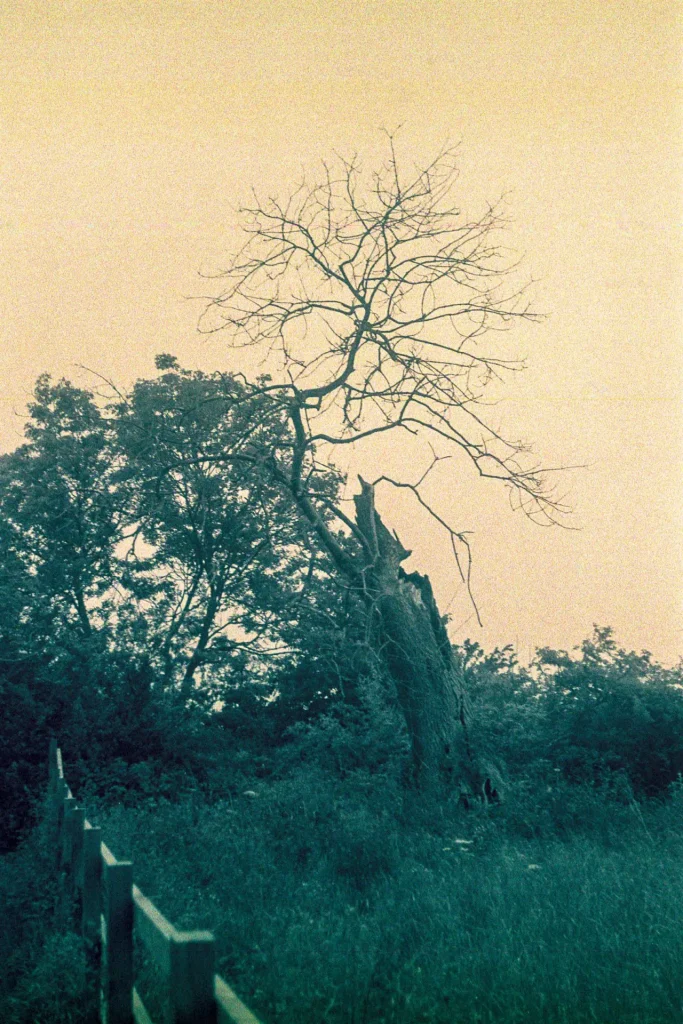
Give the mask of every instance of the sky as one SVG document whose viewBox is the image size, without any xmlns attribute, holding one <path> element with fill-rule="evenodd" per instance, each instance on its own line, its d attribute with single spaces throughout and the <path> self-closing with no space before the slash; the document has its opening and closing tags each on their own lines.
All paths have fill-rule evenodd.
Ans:
<svg viewBox="0 0 683 1024">
<path fill-rule="evenodd" d="M 598 625 L 611 625 L 620 644 L 673 664 L 683 652 L 683 353 L 682 140 L 683 6 L 679 0 L 260 0 L 143 1 L 0 0 L 0 452 L 21 443 L 23 416 L 36 377 L 44 371 L 95 388 L 100 374 L 123 388 L 153 372 L 155 354 L 170 351 L 188 368 L 235 369 L 235 357 L 220 334 L 202 338 L 196 328 L 207 286 L 197 271 L 214 266 L 237 242 L 235 210 L 252 192 L 286 194 L 302 173 L 335 152 L 361 154 L 370 164 L 381 151 L 381 129 L 397 130 L 403 159 L 425 162 L 448 140 L 459 145 L 460 174 L 456 198 L 469 211 L 505 193 L 510 222 L 505 243 L 523 256 L 536 309 L 548 315 L 538 324 L 520 324 L 513 341 L 529 367 L 509 388 L 497 411 L 508 430 L 532 441 L 543 464 L 583 467 L 560 474 L 557 482 L 574 510 L 568 529 L 536 527 L 509 507 L 506 495 L 456 462 L 441 465 L 430 494 L 455 526 L 472 531 L 474 591 L 484 623 L 479 628 L 441 534 L 388 492 L 377 499 L 383 517 L 413 552 L 408 568 L 429 573 L 455 641 L 470 637 L 487 648 L 511 642 L 524 662 L 538 645 L 572 649 Z M 400 448 L 378 444 L 342 465 L 351 474 L 377 475 L 402 461 Z"/>
</svg>

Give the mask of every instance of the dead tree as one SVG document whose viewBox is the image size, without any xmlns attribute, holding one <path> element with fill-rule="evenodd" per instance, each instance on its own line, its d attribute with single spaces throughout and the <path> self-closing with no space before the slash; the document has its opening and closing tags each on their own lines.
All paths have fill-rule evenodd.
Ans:
<svg viewBox="0 0 683 1024">
<path fill-rule="evenodd" d="M 267 416 L 281 425 L 266 459 L 273 475 L 295 503 L 344 578 L 362 595 L 375 621 L 380 652 L 394 680 L 410 736 L 416 773 L 424 786 L 457 773 L 472 776 L 471 788 L 485 790 L 486 781 L 477 778 L 467 736 L 464 685 L 427 577 L 401 568 L 408 554 L 374 509 L 374 487 L 381 484 L 408 489 L 423 511 L 443 526 L 464 583 L 469 590 L 470 551 L 467 536 L 426 501 L 422 485 L 428 472 L 443 459 L 459 454 L 481 476 L 500 480 L 528 516 L 552 523 L 563 509 L 553 497 L 526 444 L 506 438 L 487 418 L 484 396 L 489 384 L 523 368 L 522 362 L 503 356 L 493 344 L 515 321 L 537 319 L 514 281 L 516 268 L 496 239 L 504 220 L 496 207 L 488 206 L 480 217 L 468 220 L 450 198 L 458 173 L 453 150 L 445 149 L 430 164 L 403 175 L 390 137 L 387 157 L 379 169 L 364 176 L 359 160 L 337 159 L 312 186 L 304 182 L 283 202 L 272 198 L 244 209 L 246 242 L 228 266 L 215 275 L 225 282 L 222 293 L 212 296 L 199 327 L 206 332 L 226 331 L 233 347 L 260 346 L 267 358 L 269 376 L 249 383 L 252 390 L 269 399 Z M 355 502 L 355 520 L 320 487 L 320 471 L 342 449 L 388 431 L 432 460 L 418 481 L 378 476 L 373 485 L 363 483 Z M 333 529 L 334 520 L 356 538 L 361 554 L 354 554 Z"/>
<path fill-rule="evenodd" d="M 416 781 L 428 785 L 445 783 L 452 785 L 464 777 L 470 778 L 473 758 L 468 736 L 463 677 L 434 598 L 429 578 L 416 572 L 406 573 L 400 564 L 411 554 L 383 524 L 374 504 L 374 487 L 361 479 L 361 493 L 354 497 L 357 526 L 366 541 L 362 571 L 363 594 L 376 625 L 376 633 L 382 658 L 395 684 L 398 700 L 406 722 L 411 745 L 413 769 Z"/>
</svg>

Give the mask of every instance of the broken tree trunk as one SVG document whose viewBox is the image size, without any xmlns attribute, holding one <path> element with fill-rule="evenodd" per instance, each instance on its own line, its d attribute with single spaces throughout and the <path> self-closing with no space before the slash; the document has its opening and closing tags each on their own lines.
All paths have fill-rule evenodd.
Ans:
<svg viewBox="0 0 683 1024">
<path fill-rule="evenodd" d="M 416 572 L 406 573 L 400 565 L 410 554 L 385 526 L 375 508 L 373 487 L 361 479 L 361 493 L 355 497 L 356 523 L 364 541 L 363 592 L 374 618 L 383 659 L 396 685 L 397 696 L 408 728 L 415 781 L 423 788 L 464 786 L 474 792 L 480 789 L 468 737 L 463 673 L 454 654 L 428 578 Z"/>
</svg>

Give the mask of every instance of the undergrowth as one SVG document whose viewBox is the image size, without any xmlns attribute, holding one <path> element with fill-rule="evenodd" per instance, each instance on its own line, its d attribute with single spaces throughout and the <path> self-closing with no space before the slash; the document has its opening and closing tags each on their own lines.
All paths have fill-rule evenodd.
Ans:
<svg viewBox="0 0 683 1024">
<path fill-rule="evenodd" d="M 89 1024 L 94 1020 L 93 978 L 81 937 L 69 929 L 70 907 L 60 884 L 56 863 L 55 840 L 56 826 L 46 803 L 40 808 L 39 823 L 15 852 L 0 858 L 0 947 L 0 1020 L 5 1024 Z"/>
<path fill-rule="evenodd" d="M 583 827 L 568 835 L 553 825 L 557 794 L 496 810 L 460 811 L 455 805 L 429 811 L 412 795 L 402 797 L 392 785 L 359 773 L 342 785 L 313 771 L 298 778 L 265 784 L 232 800 L 209 805 L 195 799 L 178 804 L 157 801 L 140 808 L 109 808 L 100 820 L 118 856 L 133 856 L 138 884 L 178 927 L 209 927 L 217 935 L 220 971 L 262 1019 L 280 1024 L 458 1024 L 580 1024 L 661 1024 L 680 1020 L 683 1007 L 683 833 L 680 798 L 647 807 L 613 804 L 587 789 L 571 794 L 575 804 L 582 803 Z"/>
<path fill-rule="evenodd" d="M 209 928 L 216 934 L 219 971 L 266 1024 L 674 1024 L 683 1017 L 683 675 L 616 647 L 610 629 L 597 629 L 576 655 L 544 649 L 532 671 L 517 667 L 509 648 L 486 655 L 473 643 L 461 650 L 472 701 L 472 740 L 484 763 L 500 774 L 504 804 L 462 808 L 458 792 L 429 797 L 406 784 L 407 736 L 390 701 L 369 688 L 307 720 L 291 722 L 277 702 L 231 706 L 209 719 L 161 717 L 153 730 L 130 737 L 113 712 L 107 728 L 122 741 L 109 758 L 79 756 L 79 742 L 65 748 L 68 779 L 115 855 L 134 860 L 136 882 L 178 928 Z M 18 848 L 0 860 L 0 1021 L 4 1024 L 83 1024 L 92 1018 L 92 980 L 81 942 L 67 927 L 68 912 L 56 873 L 53 823 L 26 798 L 33 775 L 27 777 L 8 814 L 13 838 L 25 836 Z M 155 999 L 155 979 L 145 968 L 141 981 Z M 154 755 L 147 741 L 164 739 Z M 22 804 L 22 824 L 11 809 Z"/>
</svg>

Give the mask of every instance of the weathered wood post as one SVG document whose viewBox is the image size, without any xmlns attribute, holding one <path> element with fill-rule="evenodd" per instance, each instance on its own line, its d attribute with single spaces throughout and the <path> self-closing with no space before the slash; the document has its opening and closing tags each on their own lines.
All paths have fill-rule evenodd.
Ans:
<svg viewBox="0 0 683 1024">
<path fill-rule="evenodd" d="M 171 941 L 170 949 L 169 998 L 170 1008 L 168 1024 L 216 1024 L 216 1005 L 214 991 L 215 957 L 214 935 L 206 931 L 176 932 Z"/>
<path fill-rule="evenodd" d="M 62 764 L 61 751 L 57 747 L 55 757 L 55 782 L 54 799 L 56 810 L 56 820 L 55 824 L 56 832 L 56 853 L 57 867 L 61 866 L 62 846 L 62 830 L 64 815 L 64 801 L 70 794 L 68 786 L 64 777 Z"/>
<path fill-rule="evenodd" d="M 61 755 L 55 738 L 50 740 L 49 755 L 48 798 L 47 818 L 55 846 L 58 868 L 61 857 L 61 818 L 63 810 L 62 803 L 63 799 L 66 794 L 63 777 L 63 773 L 60 772 L 61 764 Z"/>
<path fill-rule="evenodd" d="M 84 937 L 92 943 L 100 940 L 101 889 L 102 862 L 101 851 L 101 828 L 92 826 L 86 820 L 83 835 L 82 858 L 82 869 L 80 883 L 82 896 L 81 901 L 81 930 Z"/>
<path fill-rule="evenodd" d="M 71 858 L 70 863 L 67 867 L 66 882 L 66 897 L 72 900 L 72 908 L 75 922 L 80 920 L 82 894 L 81 889 L 84 831 L 85 819 L 85 808 L 76 806 L 71 813 Z"/>
<path fill-rule="evenodd" d="M 100 844 L 104 869 L 103 878 L 103 907 L 104 925 L 102 937 L 101 974 L 101 1015 L 103 1024 L 133 1024 L 133 937 L 132 862 L 117 860 L 104 844 Z"/>
<path fill-rule="evenodd" d="M 60 882 L 63 894 L 71 892 L 71 878 L 73 847 L 73 817 L 76 806 L 76 800 L 70 795 L 63 798 L 62 805 L 60 836 L 61 842 L 58 846 L 58 866 L 61 871 Z"/>
<path fill-rule="evenodd" d="M 57 752 L 58 748 L 56 738 L 51 738 L 49 746 L 48 771 L 48 794 L 53 803 L 55 800 L 57 785 Z"/>
<path fill-rule="evenodd" d="M 69 867 L 71 876 L 72 885 L 74 889 L 79 885 L 82 866 L 83 835 L 85 820 L 85 809 L 81 806 L 76 805 L 72 808 L 71 815 L 71 854 Z"/>
</svg>

